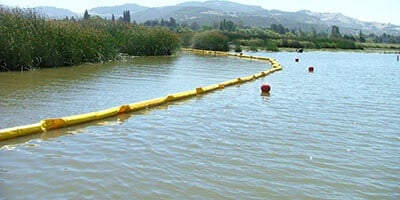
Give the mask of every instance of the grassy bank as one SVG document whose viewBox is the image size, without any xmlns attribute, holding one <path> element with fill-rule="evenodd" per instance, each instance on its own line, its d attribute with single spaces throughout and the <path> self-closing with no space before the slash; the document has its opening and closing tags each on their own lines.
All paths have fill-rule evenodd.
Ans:
<svg viewBox="0 0 400 200">
<path fill-rule="evenodd" d="M 169 54 L 179 48 L 179 39 L 177 35 L 169 30 L 161 27 L 156 28 L 140 26 L 122 22 L 115 22 L 97 18 L 77 21 L 65 20 L 49 20 L 32 10 L 12 9 L 0 8 L 0 71 L 31 70 L 48 67 L 77 65 L 84 62 L 98 62 L 112 60 L 116 58 L 119 53 L 135 56 L 152 56 Z"/>
</svg>

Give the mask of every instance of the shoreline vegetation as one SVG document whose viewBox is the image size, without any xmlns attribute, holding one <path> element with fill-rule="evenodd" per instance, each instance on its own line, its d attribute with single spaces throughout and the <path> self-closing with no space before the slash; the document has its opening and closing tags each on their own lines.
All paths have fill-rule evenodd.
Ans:
<svg viewBox="0 0 400 200">
<path fill-rule="evenodd" d="M 39 68 L 46 68 L 60 66 L 72 66 L 87 62 L 95 63 L 100 62 L 114 60 L 121 55 L 136 56 L 147 56 L 170 55 L 179 48 L 179 38 L 175 33 L 164 27 L 147 27 L 124 22 L 111 21 L 97 18 L 93 18 L 76 21 L 77 20 L 49 20 L 44 18 L 33 10 L 11 9 L 0 8 L 0 71 L 4 71 L 33 70 Z"/>
<path fill-rule="evenodd" d="M 33 9 L 5 8 L 0 6 L 0 71 L 30 71 L 41 68 L 48 68 L 60 66 L 72 66 L 84 63 L 95 63 L 116 60 L 129 56 L 159 56 L 170 55 L 178 51 L 181 47 L 217 51 L 231 51 L 240 52 L 244 49 L 250 51 L 296 51 L 296 49 L 304 49 L 308 51 L 321 50 L 391 53 L 400 54 L 400 36 L 392 36 L 384 34 L 382 36 L 358 34 L 358 35 L 341 35 L 338 27 L 333 25 L 330 33 L 304 32 L 300 30 L 290 30 L 280 25 L 272 24 L 269 28 L 253 27 L 244 27 L 231 21 L 224 20 L 213 25 L 205 25 L 201 27 L 195 22 L 190 25 L 186 24 L 178 24 L 174 18 L 167 20 L 149 20 L 141 24 L 131 21 L 129 11 L 124 11 L 123 16 L 116 20 L 114 16 L 111 20 L 103 19 L 97 16 L 90 16 L 87 11 L 82 19 L 65 19 L 61 20 L 47 19 Z"/>
</svg>

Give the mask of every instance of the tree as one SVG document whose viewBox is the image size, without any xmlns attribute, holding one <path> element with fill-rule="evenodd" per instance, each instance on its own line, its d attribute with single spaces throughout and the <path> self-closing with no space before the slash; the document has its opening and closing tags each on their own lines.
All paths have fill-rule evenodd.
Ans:
<svg viewBox="0 0 400 200">
<path fill-rule="evenodd" d="M 226 24 L 226 20 L 225 19 L 222 21 L 220 21 L 220 25 L 219 30 L 223 30 L 221 31 L 225 30 Z"/>
<path fill-rule="evenodd" d="M 278 25 L 273 23 L 270 25 L 270 29 L 275 32 L 278 32 L 277 26 Z"/>
<path fill-rule="evenodd" d="M 162 18 L 160 24 L 162 26 L 168 26 L 168 22 Z"/>
<path fill-rule="evenodd" d="M 235 31 L 236 27 L 236 26 L 233 21 L 229 20 L 227 21 L 226 19 L 222 19 L 224 20 L 220 22 L 220 25 L 219 30 L 224 31 Z"/>
<path fill-rule="evenodd" d="M 185 21 L 181 23 L 181 27 L 184 28 L 188 28 L 189 26 L 187 22 Z"/>
<path fill-rule="evenodd" d="M 226 30 L 231 31 L 235 31 L 236 27 L 233 21 L 230 20 L 226 22 Z"/>
<path fill-rule="evenodd" d="M 129 23 L 131 22 L 131 18 L 130 11 L 129 10 L 125 10 L 124 12 L 123 10 L 123 21 Z"/>
<path fill-rule="evenodd" d="M 190 28 L 195 31 L 196 31 L 200 29 L 200 25 L 195 21 L 191 23 Z"/>
<path fill-rule="evenodd" d="M 214 28 L 212 26 L 208 25 L 203 25 L 202 28 L 203 31 L 211 30 Z"/>
<path fill-rule="evenodd" d="M 298 32 L 298 37 L 300 37 L 300 38 L 305 36 L 305 34 L 302 30 L 300 26 Z"/>
<path fill-rule="evenodd" d="M 366 42 L 366 40 L 364 36 L 363 35 L 362 31 L 360 29 L 359 34 L 359 41 L 363 43 L 364 42 Z"/>
<path fill-rule="evenodd" d="M 311 29 L 311 36 L 312 38 L 316 38 L 317 36 L 317 32 L 315 28 L 313 26 Z"/>
<path fill-rule="evenodd" d="M 159 26 L 160 25 L 160 21 L 159 23 L 158 19 L 154 19 L 156 20 L 148 20 L 143 23 L 145 26 L 154 26 L 152 27 L 156 26 Z"/>
<path fill-rule="evenodd" d="M 339 29 L 339 27 L 337 26 L 332 26 L 331 33 L 330 37 L 335 38 L 340 38 L 341 36 Z"/>
<path fill-rule="evenodd" d="M 88 14 L 87 8 L 84 13 L 83 19 L 86 20 L 88 20 L 90 17 L 89 12 Z"/>
<path fill-rule="evenodd" d="M 176 20 L 175 19 L 171 17 L 169 20 L 169 27 L 173 29 L 175 29 L 177 26 Z"/>
<path fill-rule="evenodd" d="M 114 22 L 115 22 L 115 18 L 114 14 L 112 14 L 112 18 L 111 21 Z"/>
<path fill-rule="evenodd" d="M 281 34 L 285 34 L 286 32 L 285 28 L 282 24 L 276 25 L 278 24 L 271 24 L 270 29 L 275 32 Z"/>
</svg>

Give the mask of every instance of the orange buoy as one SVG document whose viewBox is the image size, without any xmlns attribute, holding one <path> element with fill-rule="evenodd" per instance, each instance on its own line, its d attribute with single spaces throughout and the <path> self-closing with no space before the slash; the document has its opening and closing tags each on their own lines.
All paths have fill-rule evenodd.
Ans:
<svg viewBox="0 0 400 200">
<path fill-rule="evenodd" d="M 308 70 L 310 73 L 314 72 L 314 67 L 310 66 L 308 69 Z"/>
<path fill-rule="evenodd" d="M 264 93 L 269 93 L 271 89 L 271 86 L 268 84 L 265 84 L 261 85 L 261 92 Z"/>
</svg>

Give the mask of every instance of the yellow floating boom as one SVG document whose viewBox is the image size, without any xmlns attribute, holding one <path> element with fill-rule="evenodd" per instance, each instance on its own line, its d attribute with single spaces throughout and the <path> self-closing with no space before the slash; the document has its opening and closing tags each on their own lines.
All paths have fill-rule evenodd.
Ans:
<svg viewBox="0 0 400 200">
<path fill-rule="evenodd" d="M 34 134 L 43 133 L 48 131 L 85 123 L 118 115 L 118 114 L 136 111 L 153 107 L 168 103 L 169 102 L 191 97 L 227 87 L 233 85 L 254 80 L 258 78 L 266 76 L 276 71 L 282 70 L 281 65 L 276 60 L 271 58 L 247 55 L 216 51 L 211 51 L 191 49 L 183 49 L 181 50 L 202 54 L 220 56 L 233 56 L 248 59 L 253 59 L 267 61 L 271 64 L 272 68 L 253 75 L 238 78 L 230 80 L 217 84 L 196 88 L 192 90 L 177 93 L 173 94 L 169 94 L 165 97 L 147 100 L 125 105 L 115 107 L 99 111 L 65 117 L 59 118 L 44 119 L 39 122 L 34 124 L 14 127 L 0 130 L 0 141 Z"/>
</svg>

